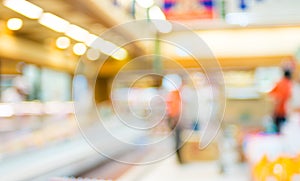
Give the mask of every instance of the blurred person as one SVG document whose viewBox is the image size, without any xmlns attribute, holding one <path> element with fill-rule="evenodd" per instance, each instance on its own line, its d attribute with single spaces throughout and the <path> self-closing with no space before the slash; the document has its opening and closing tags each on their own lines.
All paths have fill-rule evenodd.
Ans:
<svg viewBox="0 0 300 181">
<path fill-rule="evenodd" d="M 169 120 L 168 124 L 171 129 L 173 130 L 177 125 L 181 110 L 181 100 L 180 91 L 178 90 L 171 90 L 167 96 L 167 108 Z"/>
<path fill-rule="evenodd" d="M 178 162 L 182 164 L 182 160 L 179 148 L 180 148 L 181 144 L 180 134 L 181 134 L 182 129 L 180 123 L 179 123 L 181 115 L 181 107 L 182 103 L 181 94 L 182 82 L 181 78 L 177 75 L 171 75 L 169 76 L 168 76 L 166 81 L 171 81 L 172 83 L 173 88 L 169 90 L 169 92 L 166 98 L 167 112 L 168 125 L 172 132 L 173 131 L 174 131 L 175 137 L 175 146 Z"/>
<path fill-rule="evenodd" d="M 24 77 L 22 76 L 17 76 L 17 77 L 13 79 L 13 86 L 3 91 L 2 96 L 2 100 L 0 101 L 4 102 L 13 103 L 25 101 L 29 92 L 29 88 L 28 83 Z"/>
<path fill-rule="evenodd" d="M 288 69 L 284 69 L 284 75 L 281 79 L 275 86 L 271 91 L 269 94 L 274 99 L 275 105 L 273 116 L 273 120 L 276 127 L 276 132 L 279 133 L 281 132 L 281 128 L 284 123 L 286 122 L 287 110 L 287 103 L 289 100 L 291 96 L 292 86 L 291 75 L 291 71 Z"/>
<path fill-rule="evenodd" d="M 182 161 L 179 148 L 180 148 L 181 142 L 180 136 L 181 132 L 181 126 L 179 125 L 179 121 L 181 110 L 181 100 L 180 91 L 178 90 L 172 90 L 167 96 L 167 102 L 168 120 L 168 125 L 172 132 L 173 131 L 174 131 L 175 137 L 175 147 L 177 156 L 179 163 L 182 163 Z"/>
</svg>

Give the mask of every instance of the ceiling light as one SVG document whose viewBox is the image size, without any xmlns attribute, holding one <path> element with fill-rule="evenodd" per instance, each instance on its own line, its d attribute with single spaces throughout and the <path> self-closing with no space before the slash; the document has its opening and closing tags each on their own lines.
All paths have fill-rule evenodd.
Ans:
<svg viewBox="0 0 300 181">
<path fill-rule="evenodd" d="M 39 23 L 57 32 L 58 32 L 62 33 L 66 31 L 70 23 L 66 20 L 55 15 L 51 13 L 43 13 L 39 20 Z"/>
<path fill-rule="evenodd" d="M 124 60 L 127 56 L 127 52 L 124 48 L 120 48 L 115 52 L 113 53 L 112 57 L 118 60 Z"/>
<path fill-rule="evenodd" d="M 3 2 L 4 6 L 5 6 L 27 17 L 31 19 L 38 19 L 41 15 L 43 11 L 43 9 L 27 1 L 23 0 L 4 0 Z"/>
<path fill-rule="evenodd" d="M 106 41 L 99 37 L 98 38 L 94 40 L 92 44 L 89 46 L 92 47 L 95 49 L 99 49 L 97 50 L 103 51 L 101 49 L 106 46 Z"/>
<path fill-rule="evenodd" d="M 88 59 L 93 61 L 98 59 L 100 56 L 100 54 L 99 50 L 95 49 L 91 48 L 93 49 L 89 49 L 87 52 L 87 57 Z"/>
<path fill-rule="evenodd" d="M 89 34 L 90 33 L 86 30 L 78 26 L 74 25 L 70 25 L 67 30 L 66 33 L 66 35 L 73 39 L 77 41 L 83 42 L 88 38 Z"/>
<path fill-rule="evenodd" d="M 158 20 L 166 20 L 166 16 L 165 15 L 162 11 L 158 6 L 154 6 L 150 8 L 149 11 L 149 15 L 150 19 L 155 20 L 155 19 Z"/>
<path fill-rule="evenodd" d="M 85 53 L 87 48 L 86 48 L 85 44 L 81 43 L 77 43 L 73 46 L 73 50 L 74 54 L 79 55 L 79 56 L 84 54 Z"/>
<path fill-rule="evenodd" d="M 85 42 L 86 45 L 90 47 L 91 47 L 98 38 L 99 37 L 93 34 L 89 34 L 86 39 Z"/>
<path fill-rule="evenodd" d="M 14 30 L 18 30 L 21 29 L 23 25 L 23 21 L 21 19 L 17 18 L 12 18 L 7 21 L 7 25 L 8 29 L 16 31 Z"/>
<path fill-rule="evenodd" d="M 144 8 L 150 8 L 154 3 L 154 1 L 152 0 L 136 0 L 136 1 L 138 4 L 139 5 Z"/>
<path fill-rule="evenodd" d="M 56 42 L 56 46 L 61 49 L 65 49 L 69 47 L 70 45 L 70 39 L 66 37 L 62 36 L 62 37 L 57 38 Z"/>
<path fill-rule="evenodd" d="M 116 45 L 108 41 L 102 41 L 104 42 L 98 41 L 100 42 L 100 46 L 99 49 L 104 53 L 108 55 L 112 55 L 118 48 Z"/>
</svg>

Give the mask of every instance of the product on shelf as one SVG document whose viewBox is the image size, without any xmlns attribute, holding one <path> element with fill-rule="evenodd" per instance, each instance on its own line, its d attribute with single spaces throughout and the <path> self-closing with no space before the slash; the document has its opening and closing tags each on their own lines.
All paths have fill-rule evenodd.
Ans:
<svg viewBox="0 0 300 181">
<path fill-rule="evenodd" d="M 260 133 L 248 135 L 245 140 L 244 149 L 245 155 L 250 165 L 252 172 L 253 180 L 256 181 L 274 180 L 277 181 L 296 181 L 300 180 L 300 145 L 296 140 L 300 140 L 300 128 L 299 115 L 292 114 L 294 115 L 290 115 L 289 120 L 283 128 L 282 134 L 272 134 Z"/>
<path fill-rule="evenodd" d="M 294 158 L 292 157 L 284 156 L 280 157 L 273 161 L 269 160 L 266 155 L 256 164 L 254 165 L 252 169 L 252 173 L 254 181 L 268 180 L 272 179 L 278 181 L 295 181 L 299 180 L 300 176 L 300 155 Z"/>
</svg>

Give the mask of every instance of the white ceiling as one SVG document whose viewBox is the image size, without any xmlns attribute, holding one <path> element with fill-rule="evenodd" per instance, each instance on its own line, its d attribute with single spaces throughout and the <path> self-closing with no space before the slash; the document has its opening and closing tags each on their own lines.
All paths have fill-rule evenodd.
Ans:
<svg viewBox="0 0 300 181">
<path fill-rule="evenodd" d="M 279 56 L 294 55 L 296 51 L 300 48 L 300 27 L 295 28 L 277 28 L 255 29 L 232 29 L 224 30 L 204 31 L 200 31 L 196 32 L 200 39 L 202 39 L 216 57 L 224 57 L 222 58 L 231 57 L 249 57 L 272 56 Z M 193 44 L 193 40 L 186 38 L 187 32 L 179 32 L 171 35 L 167 35 L 167 39 L 171 42 L 187 42 L 183 44 L 190 45 L 187 50 L 196 50 L 200 51 L 199 56 L 203 58 L 210 58 L 208 52 L 200 52 L 207 49 L 200 47 L 195 47 L 195 44 Z M 179 50 L 178 48 L 173 45 L 169 44 L 162 44 L 162 50 L 163 54 L 167 56 L 174 55 L 174 58 L 188 58 L 188 55 Z"/>
</svg>

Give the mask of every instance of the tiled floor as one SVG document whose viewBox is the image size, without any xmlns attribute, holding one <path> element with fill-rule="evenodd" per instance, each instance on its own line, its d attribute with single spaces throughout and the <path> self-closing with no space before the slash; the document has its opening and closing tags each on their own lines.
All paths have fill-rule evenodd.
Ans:
<svg viewBox="0 0 300 181">
<path fill-rule="evenodd" d="M 203 162 L 180 165 L 176 162 L 176 157 L 171 157 L 163 161 L 153 164 L 141 166 L 136 166 L 119 180 L 130 181 L 134 180 L 145 181 L 197 181 L 201 180 L 206 181 L 250 181 L 249 176 L 247 172 L 247 168 L 243 165 L 234 167 L 236 169 L 232 169 L 231 173 L 224 174 L 220 174 L 219 170 L 219 166 L 217 162 Z"/>
</svg>

